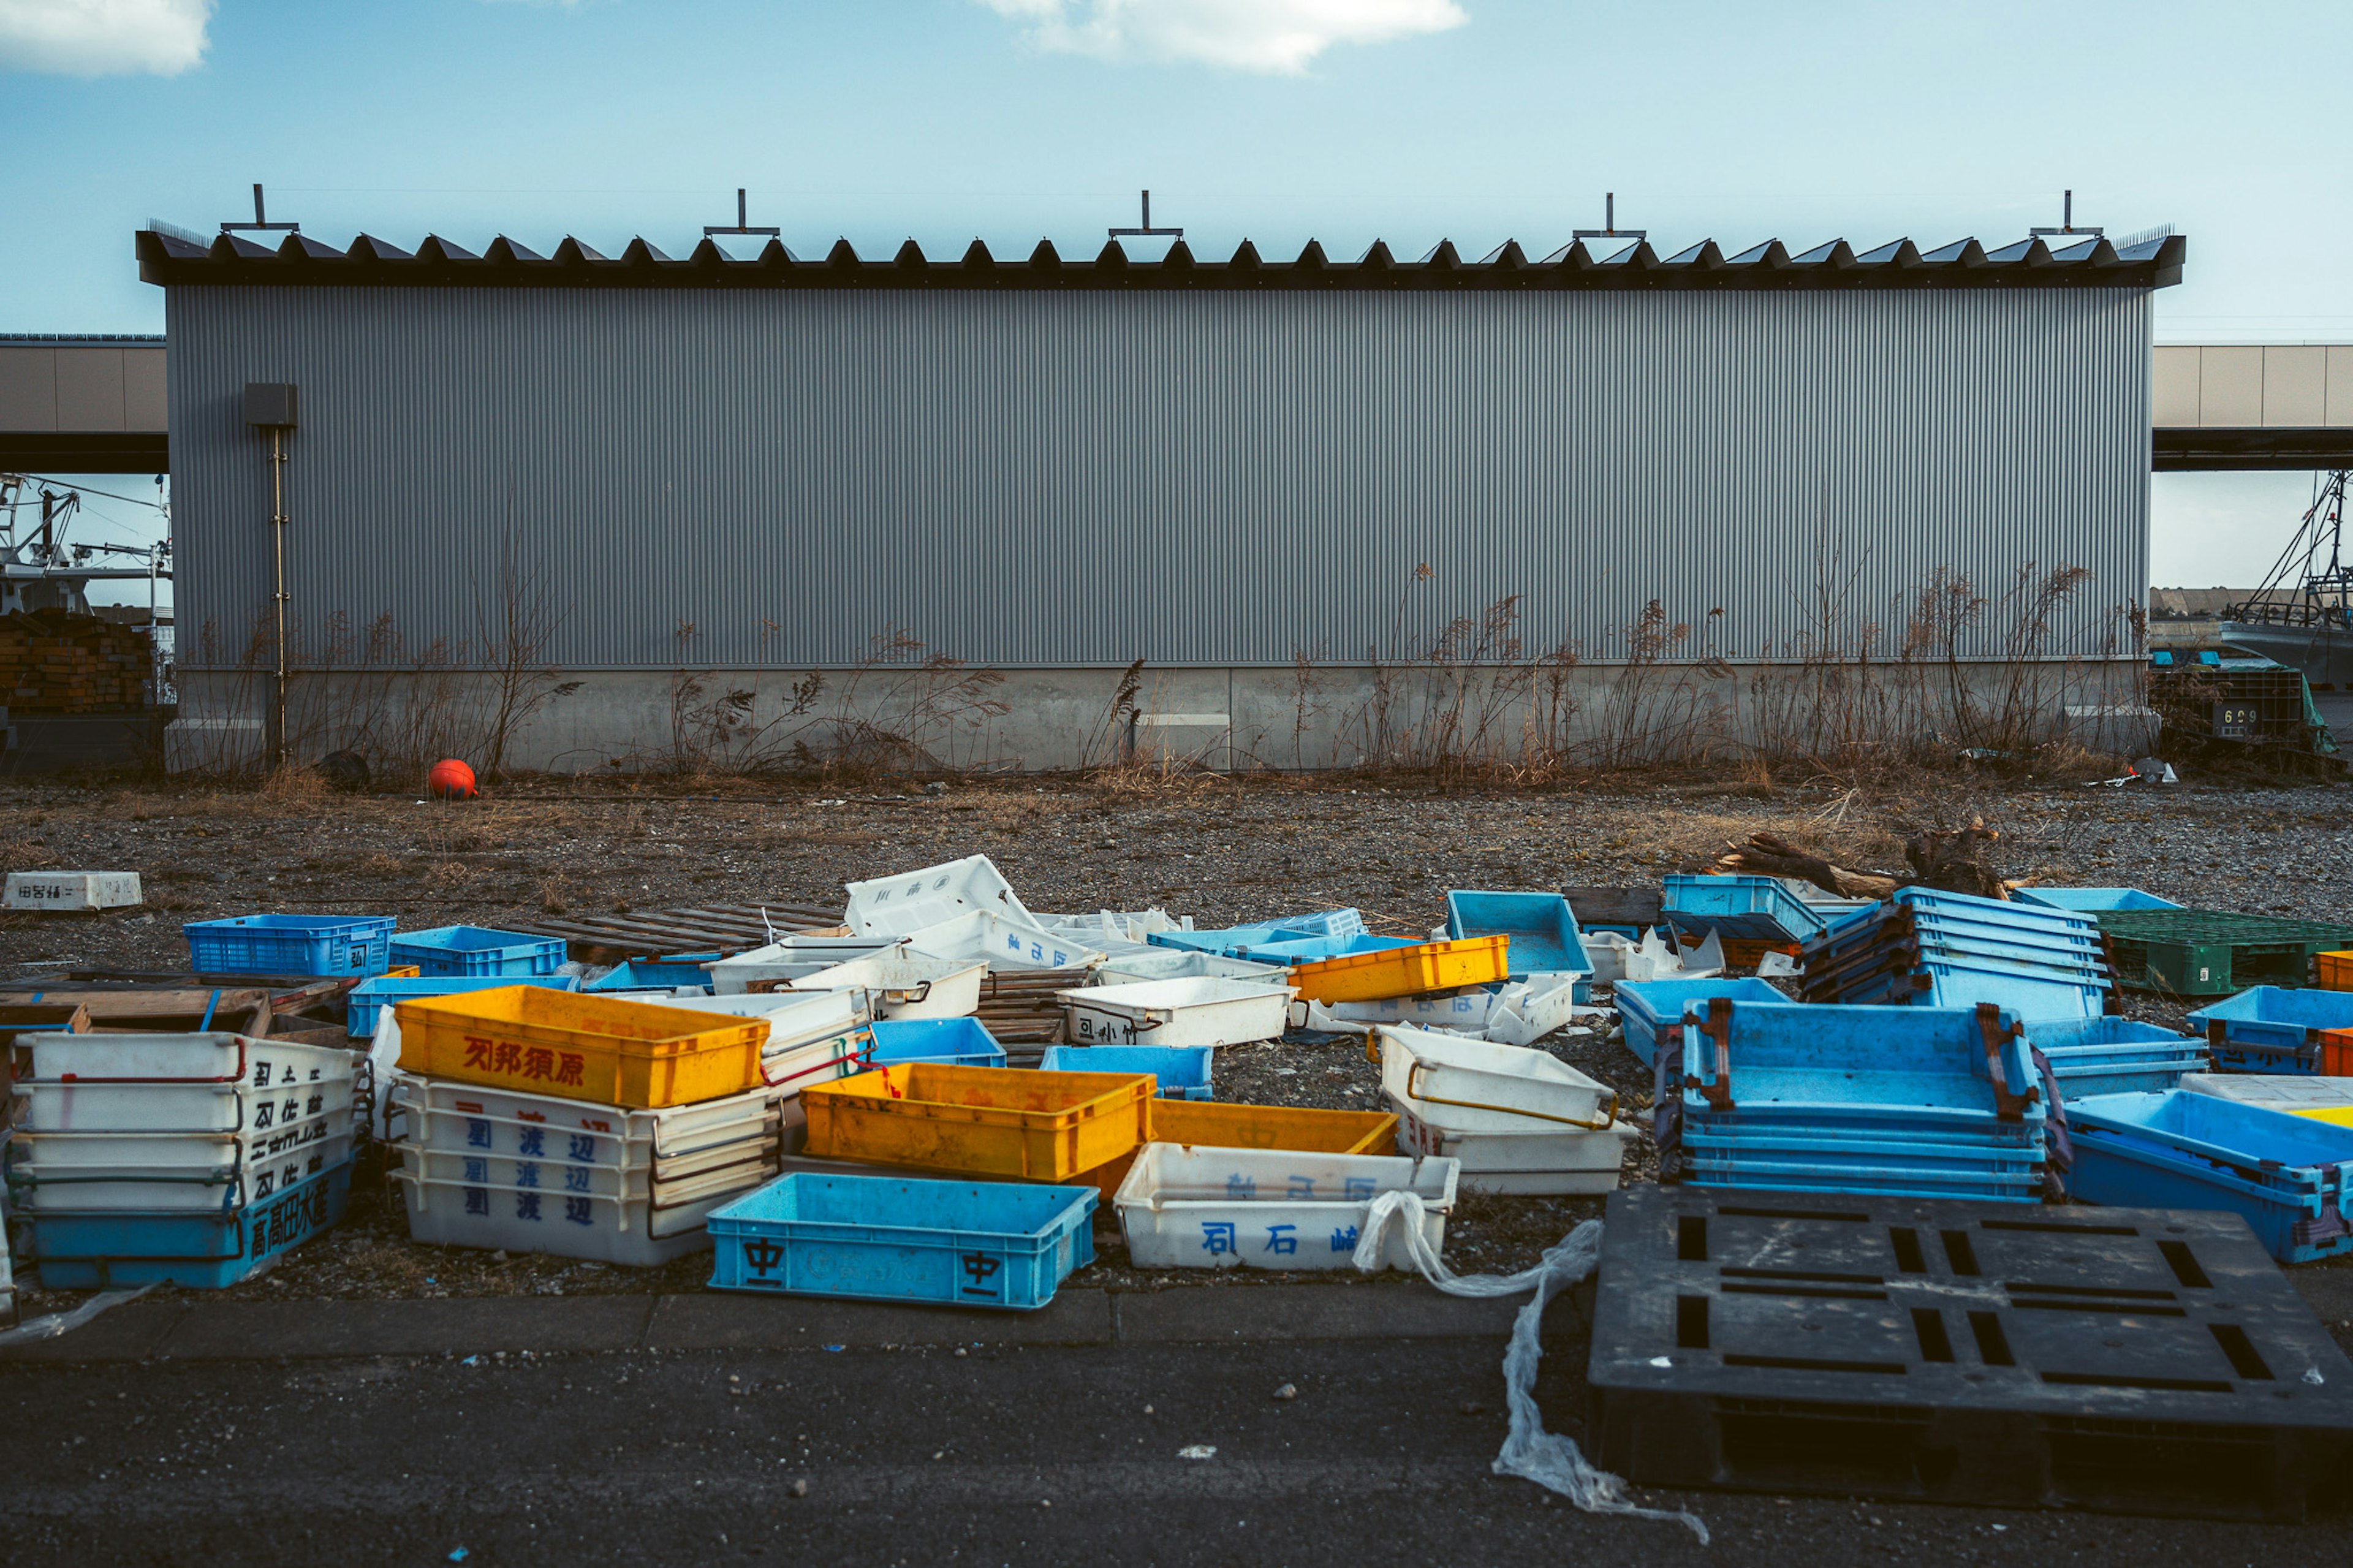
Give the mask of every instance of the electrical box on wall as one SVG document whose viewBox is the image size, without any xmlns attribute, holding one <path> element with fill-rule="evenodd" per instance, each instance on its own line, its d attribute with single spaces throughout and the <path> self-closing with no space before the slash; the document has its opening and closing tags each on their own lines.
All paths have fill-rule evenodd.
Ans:
<svg viewBox="0 0 2353 1568">
<path fill-rule="evenodd" d="M 244 417 L 247 424 L 254 426 L 291 428 L 297 425 L 297 386 L 293 384 L 248 383 L 244 395 Z"/>
</svg>

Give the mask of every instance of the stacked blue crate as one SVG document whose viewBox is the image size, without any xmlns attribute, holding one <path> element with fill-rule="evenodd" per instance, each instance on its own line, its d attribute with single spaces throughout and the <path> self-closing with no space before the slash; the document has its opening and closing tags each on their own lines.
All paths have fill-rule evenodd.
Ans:
<svg viewBox="0 0 2353 1568">
<path fill-rule="evenodd" d="M 2165 1093 L 2126 1093 L 2076 1100 L 2068 1107 L 2076 1155 L 2066 1185 L 2075 1200 L 2125 1207 L 2229 1210 L 2241 1214 L 2276 1259 L 2287 1264 L 2353 1254 L 2353 1130 L 2300 1116 L 2178 1089 Z"/>
<path fill-rule="evenodd" d="M 1692 1000 L 1679 1026 L 1661 1032 L 1656 1067 L 1654 1129 L 1662 1178 L 1713 1187 L 2031 1202 L 2043 1195 L 2050 1145 L 2050 1102 L 2016 1015 L 1989 1005 L 1969 1008 L 1811 1006 L 1715 997 Z"/>
<path fill-rule="evenodd" d="M 2035 1020 L 2102 1016 L 2114 986 L 2095 921 L 2072 912 L 1914 887 L 1898 889 L 1889 901 L 1836 921 L 1801 949 L 1806 1002 L 1872 1005 L 1973 1006 L 1985 1002 Z"/>
</svg>

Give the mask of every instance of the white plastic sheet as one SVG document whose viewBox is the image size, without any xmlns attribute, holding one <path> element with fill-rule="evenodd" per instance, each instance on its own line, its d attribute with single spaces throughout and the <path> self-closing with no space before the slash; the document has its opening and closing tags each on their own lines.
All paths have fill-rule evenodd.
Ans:
<svg viewBox="0 0 2353 1568">
<path fill-rule="evenodd" d="M 1684 1523 L 1704 1545 L 1710 1539 L 1705 1524 L 1690 1511 L 1649 1509 L 1630 1501 L 1623 1479 L 1589 1463 L 1571 1439 L 1545 1430 L 1533 1391 L 1541 1349 L 1539 1332 L 1544 1311 L 1552 1297 L 1592 1274 L 1598 1265 L 1602 1232 L 1601 1221 L 1586 1220 L 1544 1254 L 1537 1267 L 1510 1276 L 1453 1274 L 1424 1238 L 1419 1197 L 1409 1191 L 1378 1193 L 1370 1203 L 1354 1261 L 1359 1271 L 1375 1272 L 1400 1250 L 1433 1286 L 1451 1295 L 1488 1300 L 1535 1291 L 1515 1319 L 1504 1365 L 1509 1416 L 1509 1434 L 1492 1468 L 1494 1473 L 1525 1478 L 1565 1497 L 1582 1510 Z"/>
<path fill-rule="evenodd" d="M 152 1284 L 131 1290 L 103 1292 L 69 1311 L 35 1319 L 0 1332 L 0 1349 L 57 1337 L 81 1326 L 106 1310 L 141 1298 L 157 1287 Z"/>
<path fill-rule="evenodd" d="M 1524 1047 L 1581 1019 L 1607 1019 L 1611 1010 L 1574 1002 L 1576 975 L 1541 973 L 1487 991 L 1328 1005 L 1312 1002 L 1295 1005 L 1295 1016 L 1304 1027 L 1323 1032 L 1363 1035 L 1375 1025 L 1405 1025 Z"/>
<path fill-rule="evenodd" d="M 1597 983 L 1644 982 L 1656 980 L 1708 978 L 1719 973 L 1725 965 L 1720 940 L 1712 932 L 1698 947 L 1690 950 L 1670 945 L 1654 929 L 1646 931 L 1639 942 L 1614 931 L 1587 932 L 1585 938 L 1587 952 L 1595 967 L 1591 978 Z"/>
</svg>

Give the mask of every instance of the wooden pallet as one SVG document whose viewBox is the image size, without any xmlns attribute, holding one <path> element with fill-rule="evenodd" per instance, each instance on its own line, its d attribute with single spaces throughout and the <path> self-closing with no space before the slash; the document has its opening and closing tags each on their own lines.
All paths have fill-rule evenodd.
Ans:
<svg viewBox="0 0 2353 1568">
<path fill-rule="evenodd" d="M 532 934 L 561 938 L 567 942 L 568 956 L 576 962 L 614 964 L 629 960 L 716 953 L 727 957 L 768 943 L 771 927 L 777 933 L 821 931 L 839 927 L 839 914 L 805 906 L 780 903 L 763 906 L 721 905 L 516 922 L 513 928 Z"/>
</svg>

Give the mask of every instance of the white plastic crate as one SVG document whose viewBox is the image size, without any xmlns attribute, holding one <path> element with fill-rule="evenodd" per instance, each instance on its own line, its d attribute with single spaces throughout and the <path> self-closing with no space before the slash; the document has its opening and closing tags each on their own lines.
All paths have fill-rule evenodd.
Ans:
<svg viewBox="0 0 2353 1568">
<path fill-rule="evenodd" d="M 1461 1167 L 1461 1186 L 1466 1190 L 1503 1194 L 1555 1195 L 1606 1194 L 1619 1187 L 1625 1146 L 1637 1133 L 1621 1121 L 1602 1131 L 1515 1133 L 1458 1133 L 1433 1127 L 1404 1107 L 1391 1104 L 1398 1115 L 1398 1147 L 1404 1153 L 1458 1160 Z"/>
<path fill-rule="evenodd" d="M 1602 1131 L 1615 1119 L 1617 1092 L 1542 1050 L 1491 1044 L 1405 1026 L 1381 1026 L 1375 1030 L 1380 1047 L 1383 1089 L 1393 1104 L 1448 1131 L 1504 1133 L 1572 1130 Z"/>
<path fill-rule="evenodd" d="M 13 1200 L 28 1212 L 148 1211 L 226 1212 L 268 1197 L 349 1157 L 355 1130 L 348 1106 L 342 1110 L 263 1131 L 221 1133 L 155 1132 L 19 1132 L 7 1157 Z"/>
<path fill-rule="evenodd" d="M 1140 1151 L 1113 1201 L 1132 1262 L 1141 1268 L 1259 1268 L 1284 1270 L 1349 1269 L 1372 1197 L 1389 1190 L 1411 1190 L 1424 1200 L 1422 1235 L 1434 1251 L 1442 1246 L 1445 1220 L 1455 1201 L 1460 1166 L 1451 1159 L 1356 1155 L 1272 1150 L 1229 1149 L 1154 1142 Z M 1383 1252 L 1384 1267 L 1405 1269 L 1414 1267 L 1394 1234 Z"/>
<path fill-rule="evenodd" d="M 988 965 L 979 959 L 935 958 L 896 948 L 843 963 L 788 983 L 795 993 L 862 992 L 871 1016 L 906 1020 L 940 1019 L 967 1016 L 976 1012 Z"/>
<path fill-rule="evenodd" d="M 16 910 L 81 912 L 137 906 L 143 902 L 141 880 L 137 872 L 59 871 L 8 872 L 0 898 L 0 908 Z"/>
<path fill-rule="evenodd" d="M 1159 980 L 1198 977 L 1224 978 L 1285 984 L 1289 972 L 1285 966 L 1253 962 L 1209 952 L 1158 948 L 1138 954 L 1124 954 L 1108 960 L 1095 970 L 1092 979 L 1095 985 L 1109 986 Z"/>
<path fill-rule="evenodd" d="M 1296 991 L 1289 986 L 1214 977 L 1186 977 L 1124 984 L 1079 988 L 1057 993 L 1064 1006 L 1066 1037 L 1078 1045 L 1140 1045 L 1158 1047 L 1216 1047 L 1276 1038 L 1284 1032 L 1289 1005 Z"/>
<path fill-rule="evenodd" d="M 659 1207 L 647 1199 L 428 1181 L 405 1167 L 389 1173 L 404 1191 L 412 1240 L 426 1244 L 553 1255 L 632 1267 L 651 1267 L 710 1246 L 702 1222 L 712 1209 L 767 1178 L 741 1181 L 733 1172 L 717 1173 L 666 1194 L 672 1201 Z"/>
<path fill-rule="evenodd" d="M 396 1072 L 390 1075 L 388 1090 L 396 1141 L 424 1147 L 479 1151 L 526 1158 L 592 1163 L 650 1164 L 653 1159 L 740 1142 L 776 1122 L 776 1104 L 786 1092 L 772 1087 L 723 1099 L 660 1110 L 626 1110 Z"/>
<path fill-rule="evenodd" d="M 934 957 L 985 961 L 991 972 L 1022 972 L 1071 968 L 1091 969 L 1106 962 L 1101 947 L 1042 927 L 1024 918 L 1016 918 L 987 910 L 976 910 L 913 932 L 907 940 L 911 952 Z"/>
<path fill-rule="evenodd" d="M 134 1081 L 114 1082 L 19 1080 L 16 1088 L 26 1107 L 21 1126 L 34 1132 L 110 1131 L 233 1132 L 267 1130 L 294 1121 L 350 1110 L 353 1100 L 349 1053 L 336 1053 L 347 1058 L 342 1075 L 332 1079 L 263 1087 L 243 1082 Z"/>
<path fill-rule="evenodd" d="M 541 1191 L 554 1194 L 651 1201 L 657 1209 L 671 1206 L 710 1178 L 728 1174 L 737 1185 L 754 1185 L 776 1175 L 778 1159 L 776 1130 L 773 1122 L 759 1138 L 644 1163 L 586 1163 L 518 1158 L 512 1154 L 398 1144 L 402 1169 L 427 1183 L 458 1186 L 474 1185 L 512 1192 Z"/>
<path fill-rule="evenodd" d="M 827 967 L 897 945 L 892 939 L 877 936 L 800 936 L 783 939 L 705 965 L 715 995 L 744 994 L 754 983 L 781 983 L 818 972 Z"/>
<path fill-rule="evenodd" d="M 764 1051 L 761 1060 L 762 1075 L 771 1088 L 784 1089 L 797 1100 L 800 1091 L 812 1085 L 825 1083 L 863 1071 L 871 1049 L 871 1033 L 863 1027 L 855 1031 L 837 1034 L 779 1051 Z"/>
<path fill-rule="evenodd" d="M 173 1081 L 210 1083 L 248 1079 L 258 1087 L 322 1081 L 351 1075 L 354 1058 L 348 1048 L 251 1037 L 227 1032 L 198 1033 L 32 1033 L 19 1037 L 18 1047 L 30 1050 L 32 1079 L 42 1079 Z"/>
<path fill-rule="evenodd" d="M 1027 925 L 1038 923 L 987 856 L 975 856 L 898 875 L 848 883 L 845 921 L 852 932 L 900 937 L 977 910 L 1010 916 Z"/>
</svg>

